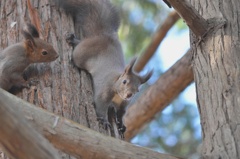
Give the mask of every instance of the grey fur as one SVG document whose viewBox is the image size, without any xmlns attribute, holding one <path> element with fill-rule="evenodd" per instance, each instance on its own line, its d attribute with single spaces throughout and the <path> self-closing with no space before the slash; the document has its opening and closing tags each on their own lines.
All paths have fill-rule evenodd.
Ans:
<svg viewBox="0 0 240 159">
<path fill-rule="evenodd" d="M 78 68 L 86 70 L 92 75 L 94 88 L 94 99 L 98 118 L 102 120 L 104 124 L 110 126 L 108 119 L 108 110 L 110 105 L 114 105 L 119 114 L 118 119 L 121 120 L 123 113 L 128 102 L 134 94 L 138 92 L 139 86 L 147 81 L 150 77 L 152 73 L 150 72 L 146 77 L 142 78 L 133 71 L 133 66 L 136 59 L 133 60 L 130 65 L 125 67 L 124 59 L 121 45 L 118 38 L 117 32 L 120 22 L 118 13 L 108 0 L 56 0 L 58 4 L 74 17 L 75 25 L 83 28 L 83 38 L 81 41 L 77 40 L 73 34 L 67 34 L 66 39 L 69 44 L 75 47 L 73 54 L 73 61 Z"/>
</svg>

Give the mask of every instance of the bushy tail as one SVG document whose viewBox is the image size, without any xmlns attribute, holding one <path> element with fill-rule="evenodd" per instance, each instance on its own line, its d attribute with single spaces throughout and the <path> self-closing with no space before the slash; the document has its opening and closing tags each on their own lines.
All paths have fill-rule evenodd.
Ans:
<svg viewBox="0 0 240 159">
<path fill-rule="evenodd" d="M 117 10 L 109 1 L 110 0 L 55 0 L 55 1 L 59 7 L 63 8 L 66 12 L 71 14 L 73 16 L 75 24 L 80 27 L 81 27 L 83 32 L 83 36 L 86 37 L 94 36 L 107 33 L 112 33 L 117 32 L 120 22 L 119 14 Z"/>
</svg>

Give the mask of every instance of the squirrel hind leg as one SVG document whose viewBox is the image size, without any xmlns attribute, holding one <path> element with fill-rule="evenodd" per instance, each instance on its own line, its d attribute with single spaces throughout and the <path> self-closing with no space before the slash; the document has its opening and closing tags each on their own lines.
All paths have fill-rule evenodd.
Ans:
<svg viewBox="0 0 240 159">
<path fill-rule="evenodd" d="M 74 34 L 72 33 L 67 32 L 66 34 L 65 32 L 65 39 L 68 44 L 69 45 L 73 47 L 77 46 L 80 42 L 80 40 L 76 38 Z"/>
<path fill-rule="evenodd" d="M 105 119 L 107 118 L 101 117 L 97 117 L 97 119 L 104 127 L 106 130 L 107 128 L 111 129 L 112 127 L 108 120 Z"/>
<path fill-rule="evenodd" d="M 101 98 L 100 96 L 99 98 L 95 100 L 96 112 L 97 118 L 100 123 L 104 125 L 103 126 L 106 128 L 104 129 L 111 128 L 111 125 L 108 120 L 108 105 L 107 103 L 109 102 L 104 102 Z"/>
</svg>

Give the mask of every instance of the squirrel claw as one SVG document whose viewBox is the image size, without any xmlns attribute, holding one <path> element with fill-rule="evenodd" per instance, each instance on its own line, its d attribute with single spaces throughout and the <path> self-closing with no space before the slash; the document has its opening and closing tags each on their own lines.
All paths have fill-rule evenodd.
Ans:
<svg viewBox="0 0 240 159">
<path fill-rule="evenodd" d="M 123 124 L 124 123 L 120 121 L 122 120 L 116 120 L 117 128 L 118 126 L 118 131 L 123 134 L 124 134 L 125 130 L 126 132 L 126 126 Z"/>
<path fill-rule="evenodd" d="M 123 124 L 121 128 L 120 126 L 118 129 L 119 132 L 124 133 L 126 130 L 126 128 Z"/>
<path fill-rule="evenodd" d="M 111 124 L 105 119 L 102 117 L 98 117 L 97 120 L 103 125 L 105 129 L 110 128 L 112 128 Z"/>
<path fill-rule="evenodd" d="M 29 81 L 28 85 L 34 85 L 34 86 L 38 84 L 40 82 L 36 79 L 33 79 Z"/>
<path fill-rule="evenodd" d="M 80 42 L 81 41 L 77 39 L 73 33 L 71 33 L 67 32 L 66 34 L 65 32 L 65 39 L 68 44 L 69 45 L 73 47 L 77 46 Z"/>
<path fill-rule="evenodd" d="M 75 35 L 72 33 L 67 32 L 65 35 L 65 39 L 68 44 L 68 45 L 73 46 L 74 46 L 74 43 Z"/>
<path fill-rule="evenodd" d="M 111 129 L 112 128 L 111 124 L 108 122 L 104 122 L 103 124 L 106 130 L 108 128 Z"/>
<path fill-rule="evenodd" d="M 121 119 L 118 119 L 116 116 L 115 120 L 117 124 L 117 125 L 121 125 Z"/>
<path fill-rule="evenodd" d="M 30 85 L 28 83 L 26 84 L 21 84 L 17 86 L 18 88 L 22 89 L 27 88 L 25 89 L 30 89 Z"/>
</svg>

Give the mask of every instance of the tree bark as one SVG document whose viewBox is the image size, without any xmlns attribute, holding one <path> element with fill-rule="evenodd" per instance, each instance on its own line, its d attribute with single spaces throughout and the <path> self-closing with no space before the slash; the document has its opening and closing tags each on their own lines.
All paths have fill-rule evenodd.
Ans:
<svg viewBox="0 0 240 159">
<path fill-rule="evenodd" d="M 103 135 L 67 119 L 53 114 L 42 109 L 35 107 L 31 104 L 24 101 L 6 92 L 7 91 L 0 90 L 0 104 L 4 103 L 9 106 L 11 110 L 21 110 L 28 122 L 27 124 L 31 123 L 32 126 L 40 132 L 57 148 L 78 158 L 87 159 L 116 159 L 135 158 L 142 159 L 146 158 L 159 159 L 179 159 L 170 155 L 161 154 L 147 149 L 136 146 L 132 144 Z"/>
<path fill-rule="evenodd" d="M 37 79 L 39 84 L 33 86 L 29 89 L 24 89 L 20 92 L 16 94 L 19 97 L 49 111 L 72 120 L 89 127 L 94 130 L 104 132 L 108 134 L 104 129 L 100 128 L 96 118 L 93 102 L 93 95 L 92 86 L 89 74 L 76 68 L 71 61 L 71 56 L 72 48 L 65 42 L 64 35 L 66 31 L 74 32 L 75 28 L 71 17 L 67 17 L 67 15 L 60 13 L 58 9 L 47 0 L 40 1 L 33 1 L 32 5 L 37 9 L 40 16 L 45 40 L 52 44 L 59 54 L 60 56 L 56 61 L 49 63 L 35 64 L 29 67 L 26 72 L 27 77 Z M 1 11 L 5 18 L 2 19 L 1 33 L 4 35 L 1 38 L 1 45 L 3 42 L 2 48 L 15 43 L 21 38 L 20 29 L 24 23 L 21 19 L 29 20 L 28 9 L 25 1 L 22 2 L 13 0 L 1 0 Z M 13 27 L 10 27 L 11 23 L 16 19 L 17 24 Z M 7 31 L 13 34 L 6 34 Z M 20 15 L 22 17 L 15 17 Z"/>
<path fill-rule="evenodd" d="M 129 107 L 124 117 L 124 119 L 127 129 L 125 133 L 125 139 L 129 141 L 133 137 L 134 137 L 147 122 L 151 121 L 158 112 L 162 110 L 183 90 L 193 81 L 193 73 L 191 65 L 192 53 L 189 51 L 178 61 L 166 72 L 159 78 L 155 84 L 154 84 L 141 96 L 139 98 L 133 105 Z"/>
<path fill-rule="evenodd" d="M 226 159 L 231 158 L 240 158 L 240 134 L 239 136 L 240 129 L 239 125 L 240 121 L 239 115 L 240 111 L 240 85 L 239 81 L 240 77 L 240 72 L 239 68 L 240 64 L 239 55 L 240 47 L 240 36 L 239 32 L 240 28 L 240 4 L 239 0 L 233 0 L 225 1 L 219 0 L 211 1 L 199 0 L 197 3 L 195 0 L 191 0 L 192 5 L 201 13 L 203 17 L 212 23 L 218 23 L 222 21 L 222 19 L 226 19 L 227 21 L 226 25 L 221 27 L 213 28 L 213 31 L 207 35 L 205 39 L 199 43 L 196 42 L 192 35 L 191 42 L 194 53 L 194 58 L 193 65 L 197 94 L 197 100 L 201 117 L 202 133 L 203 137 L 202 152 L 202 158 L 215 158 L 217 159 L 222 158 Z"/>
<path fill-rule="evenodd" d="M 199 38 L 205 34 L 208 30 L 208 24 L 206 20 L 200 15 L 194 7 L 189 4 L 188 0 L 167 0 L 170 4 L 179 14 L 185 21 L 186 23 L 194 34 Z"/>
<path fill-rule="evenodd" d="M 25 121 L 24 116 L 18 106 L 19 103 L 15 103 L 17 107 L 12 107 L 12 102 L 11 98 L 7 98 L 3 93 L 0 96 L 0 132 L 0 145 L 11 158 L 20 159 L 60 159 L 57 152 L 51 144 L 43 136 L 30 126 L 30 124 Z M 5 92 L 5 91 L 0 88 L 0 92 Z"/>
<path fill-rule="evenodd" d="M 71 58 L 72 48 L 65 42 L 64 35 L 67 31 L 73 33 L 80 28 L 74 28 L 74 24 L 71 17 L 68 16 L 63 12 L 57 8 L 54 4 L 50 4 L 49 0 L 31 0 L 33 7 L 37 9 L 41 22 L 43 38 L 47 41 L 52 44 L 55 49 L 58 53 L 59 57 L 56 61 L 49 63 L 45 63 L 33 64 L 27 69 L 25 73 L 28 79 L 33 78 L 39 82 L 35 85 L 32 85 L 30 89 L 24 89 L 17 92 L 16 91 L 12 92 L 19 97 L 37 106 L 45 109 L 56 114 L 72 120 L 101 133 L 115 137 L 120 138 L 120 136 L 116 130 L 116 126 L 113 126 L 114 130 L 105 130 L 102 125 L 101 126 L 97 120 L 93 100 L 92 82 L 91 81 L 90 75 L 74 67 Z M 22 40 L 21 29 L 26 21 L 30 22 L 29 12 L 26 1 L 6 0 L 0 0 L 0 48 L 2 50 L 8 46 L 18 42 Z"/>
</svg>

